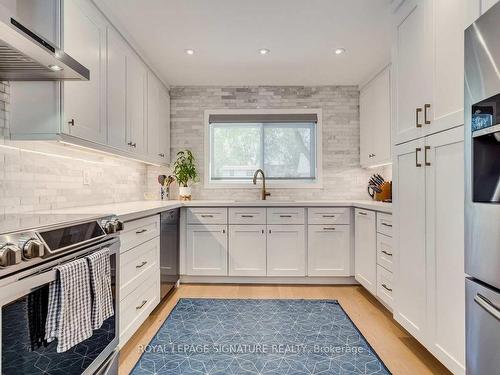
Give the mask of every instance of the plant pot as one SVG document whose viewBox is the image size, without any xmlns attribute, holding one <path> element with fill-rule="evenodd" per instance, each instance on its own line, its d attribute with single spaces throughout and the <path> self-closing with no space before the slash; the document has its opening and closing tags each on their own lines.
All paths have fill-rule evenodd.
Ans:
<svg viewBox="0 0 500 375">
<path fill-rule="evenodd" d="M 191 200 L 192 189 L 191 186 L 185 187 L 181 187 L 183 186 L 179 187 L 179 199 L 182 201 Z"/>
</svg>

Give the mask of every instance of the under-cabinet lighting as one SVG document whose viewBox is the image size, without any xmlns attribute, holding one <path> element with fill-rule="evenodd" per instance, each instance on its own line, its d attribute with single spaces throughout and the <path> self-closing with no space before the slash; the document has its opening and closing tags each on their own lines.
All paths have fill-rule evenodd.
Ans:
<svg viewBox="0 0 500 375">
<path fill-rule="evenodd" d="M 0 148 L 34 154 L 51 157 L 70 160 L 86 162 L 86 163 L 99 164 L 105 164 L 104 162 L 88 160 L 87 159 L 77 158 L 70 156 L 52 153 L 34 150 L 18 147 L 7 145 L 0 145 Z"/>
<path fill-rule="evenodd" d="M 345 48 L 338 48 L 335 50 L 335 54 L 337 55 L 340 55 L 346 52 Z"/>
<path fill-rule="evenodd" d="M 112 153 L 106 151 L 98 150 L 88 147 L 64 141 L 59 141 L 59 143 L 73 147 L 79 148 L 85 150 L 95 153 L 98 153 L 108 155 L 112 157 L 117 158 L 126 159 L 144 164 L 150 165 L 152 166 L 161 167 L 161 165 L 159 164 L 154 163 L 130 157 Z"/>
<path fill-rule="evenodd" d="M 392 165 L 392 162 L 388 162 L 386 163 L 385 163 L 374 165 L 367 167 L 369 169 L 377 168 L 385 166 Z"/>
<path fill-rule="evenodd" d="M 192 49 L 186 49 L 185 52 L 187 55 L 194 55 L 195 51 Z"/>
<path fill-rule="evenodd" d="M 259 53 L 262 55 L 266 55 L 270 53 L 270 50 L 265 48 L 263 48 L 259 50 Z"/>
</svg>

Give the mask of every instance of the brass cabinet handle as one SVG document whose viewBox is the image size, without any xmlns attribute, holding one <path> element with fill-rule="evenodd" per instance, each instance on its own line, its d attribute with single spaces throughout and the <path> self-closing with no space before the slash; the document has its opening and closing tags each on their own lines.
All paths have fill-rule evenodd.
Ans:
<svg viewBox="0 0 500 375">
<path fill-rule="evenodd" d="M 280 215 L 281 218 L 290 218 L 293 216 L 289 215 Z"/>
<path fill-rule="evenodd" d="M 424 122 L 426 125 L 430 125 L 432 121 L 428 120 L 428 109 L 430 109 L 431 105 L 429 104 L 425 104 L 424 107 Z"/>
<path fill-rule="evenodd" d="M 269 231 L 270 235 L 272 232 L 272 230 L 270 228 Z"/>
<path fill-rule="evenodd" d="M 424 158 L 424 162 L 425 166 L 431 166 L 431 164 L 432 163 L 428 162 L 428 155 L 427 151 L 430 150 L 431 147 L 429 146 L 425 146 Z"/>
<path fill-rule="evenodd" d="M 263 228 L 262 230 L 262 234 L 266 233 L 265 232 Z"/>
<path fill-rule="evenodd" d="M 423 125 L 419 123 L 419 113 L 423 112 L 422 111 L 422 108 L 416 108 L 416 126 L 417 128 L 421 128 L 422 126 Z"/>
<path fill-rule="evenodd" d="M 147 229 L 141 229 L 143 230 L 136 231 L 136 234 L 140 234 L 144 233 L 148 231 Z"/>
<path fill-rule="evenodd" d="M 136 265 L 137 270 L 138 269 L 141 268 L 147 264 L 148 263 L 147 261 L 143 261 L 140 265 Z"/>
<path fill-rule="evenodd" d="M 421 167 L 422 165 L 423 164 L 419 163 L 418 159 L 418 155 L 421 150 L 421 148 L 419 147 L 415 149 L 415 163 L 416 167 Z"/>
<path fill-rule="evenodd" d="M 148 302 L 147 300 L 143 300 L 141 304 L 142 305 L 136 306 L 136 310 L 138 310 L 143 309 L 141 308 L 145 306 L 144 305 Z"/>
<path fill-rule="evenodd" d="M 226 232 L 225 228 L 224 230 L 223 228 L 222 233 L 225 234 Z"/>
<path fill-rule="evenodd" d="M 70 126 L 74 126 L 75 125 L 75 121 L 76 120 L 72 119 L 68 121 L 68 123 Z"/>
<path fill-rule="evenodd" d="M 323 230 L 336 230 L 336 228 L 334 227 L 324 227 Z"/>
<path fill-rule="evenodd" d="M 324 219 L 325 218 L 334 218 L 337 216 L 335 215 L 322 215 Z"/>
<path fill-rule="evenodd" d="M 366 216 L 367 214 L 368 213 L 359 211 L 358 214 L 359 215 L 361 215 Z"/>
<path fill-rule="evenodd" d="M 390 292 L 392 292 L 392 289 L 387 286 L 386 284 L 385 284 L 380 285 L 385 289 Z"/>
<path fill-rule="evenodd" d="M 252 218 L 255 216 L 253 215 L 241 215 L 242 218 Z"/>
<path fill-rule="evenodd" d="M 380 251 L 384 254 L 385 254 L 392 257 L 393 255 L 393 254 L 388 252 L 384 250 Z"/>
<path fill-rule="evenodd" d="M 204 214 L 200 215 L 202 218 L 213 218 L 213 215 L 209 214 Z"/>
<path fill-rule="evenodd" d="M 388 224 L 388 223 L 383 222 L 380 224 L 388 227 L 391 227 L 392 229 L 392 224 Z"/>
</svg>

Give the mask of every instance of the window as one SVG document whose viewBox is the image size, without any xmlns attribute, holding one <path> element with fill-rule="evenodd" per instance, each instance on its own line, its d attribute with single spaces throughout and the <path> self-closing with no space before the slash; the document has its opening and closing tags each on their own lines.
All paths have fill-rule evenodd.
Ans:
<svg viewBox="0 0 500 375">
<path fill-rule="evenodd" d="M 208 168 L 209 172 L 208 183 L 212 185 L 223 185 L 244 183 L 247 187 L 257 169 L 263 169 L 270 184 L 291 185 L 313 185 L 318 183 L 317 153 L 318 135 L 318 113 L 254 113 L 250 114 L 233 113 L 209 114 L 207 136 L 209 137 L 207 158 L 209 162 Z"/>
</svg>

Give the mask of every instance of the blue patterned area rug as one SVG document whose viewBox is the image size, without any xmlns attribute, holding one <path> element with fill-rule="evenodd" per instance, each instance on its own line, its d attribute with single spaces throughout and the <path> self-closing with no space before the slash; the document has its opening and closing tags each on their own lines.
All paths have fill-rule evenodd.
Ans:
<svg viewBox="0 0 500 375">
<path fill-rule="evenodd" d="M 245 299 L 181 299 L 150 343 L 139 349 L 144 352 L 131 373 L 135 375 L 152 374 L 197 374 L 224 375 L 228 374 L 243 375 L 267 374 L 271 375 L 332 374 L 391 374 L 336 300 L 267 300 Z"/>
</svg>

